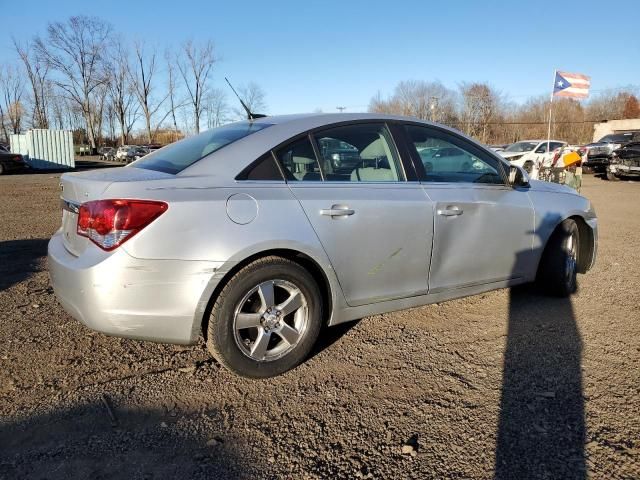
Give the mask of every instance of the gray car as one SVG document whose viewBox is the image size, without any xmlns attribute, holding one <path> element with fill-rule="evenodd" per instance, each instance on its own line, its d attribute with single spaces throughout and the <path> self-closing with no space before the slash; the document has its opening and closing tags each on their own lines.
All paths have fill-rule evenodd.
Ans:
<svg viewBox="0 0 640 480">
<path fill-rule="evenodd" d="M 123 168 L 64 174 L 61 178 L 62 227 L 49 242 L 49 265 L 54 291 L 66 311 L 89 327 L 111 335 L 179 344 L 193 344 L 203 335 L 213 356 L 234 372 L 247 377 L 271 377 L 294 367 L 308 356 L 323 325 L 333 325 L 371 315 L 419 306 L 537 280 L 549 294 L 567 296 L 576 291 L 576 274 L 588 271 L 596 260 L 597 218 L 589 201 L 565 186 L 529 180 L 522 168 L 511 165 L 494 152 L 454 130 L 410 118 L 369 114 L 315 114 L 268 117 L 219 127 L 161 149 Z M 319 145 L 337 145 L 350 151 L 350 171 L 336 167 L 332 151 Z"/>
</svg>

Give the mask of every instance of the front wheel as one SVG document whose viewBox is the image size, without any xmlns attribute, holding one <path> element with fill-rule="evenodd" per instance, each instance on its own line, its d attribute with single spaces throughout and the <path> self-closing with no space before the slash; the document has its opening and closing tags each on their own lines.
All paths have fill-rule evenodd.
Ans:
<svg viewBox="0 0 640 480">
<path fill-rule="evenodd" d="M 539 268 L 536 282 L 540 288 L 550 295 L 566 298 L 577 291 L 577 275 L 579 256 L 579 230 L 575 221 L 571 219 L 565 219 L 552 234 L 545 249 Z"/>
<path fill-rule="evenodd" d="M 292 261 L 281 257 L 271 256 L 254 261 L 236 273 L 221 291 L 212 308 L 207 331 L 207 346 L 210 352 L 223 366 L 242 376 L 253 378 L 265 378 L 275 376 L 294 368 L 308 356 L 319 334 L 322 316 L 322 301 L 317 283 L 304 267 Z"/>
</svg>

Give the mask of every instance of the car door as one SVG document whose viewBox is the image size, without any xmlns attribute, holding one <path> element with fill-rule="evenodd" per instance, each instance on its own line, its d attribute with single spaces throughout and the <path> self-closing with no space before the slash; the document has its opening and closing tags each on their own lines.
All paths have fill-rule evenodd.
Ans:
<svg viewBox="0 0 640 480">
<path fill-rule="evenodd" d="M 276 155 L 286 175 L 289 187 L 302 206 L 332 264 L 348 304 L 355 306 L 427 293 L 433 226 L 433 210 L 425 193 L 417 181 L 407 182 L 403 166 L 387 126 L 383 123 L 361 123 L 333 127 L 304 136 L 277 151 Z M 350 152 L 348 166 L 346 162 L 336 163 L 335 145 Z"/>
<path fill-rule="evenodd" d="M 434 237 L 429 276 L 429 293 L 435 293 L 450 289 L 500 282 L 529 276 L 534 268 L 532 252 L 534 233 L 534 213 L 531 202 L 525 189 L 515 189 L 507 185 L 500 161 L 488 152 L 464 138 L 438 128 L 415 125 L 405 125 L 405 131 L 410 150 L 422 181 L 422 185 L 432 204 L 434 217 Z M 455 170 L 433 166 L 431 172 L 425 169 L 417 150 L 430 147 L 447 148 L 454 147 L 463 151 L 466 158 Z"/>
</svg>

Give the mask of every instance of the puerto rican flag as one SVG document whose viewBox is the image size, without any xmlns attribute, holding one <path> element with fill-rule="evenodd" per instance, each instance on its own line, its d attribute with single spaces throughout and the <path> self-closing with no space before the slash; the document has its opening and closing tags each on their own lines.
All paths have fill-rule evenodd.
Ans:
<svg viewBox="0 0 640 480">
<path fill-rule="evenodd" d="M 580 74 L 556 71 L 555 77 L 553 94 L 554 96 L 581 99 L 587 98 L 589 94 L 590 82 L 590 77 Z"/>
</svg>

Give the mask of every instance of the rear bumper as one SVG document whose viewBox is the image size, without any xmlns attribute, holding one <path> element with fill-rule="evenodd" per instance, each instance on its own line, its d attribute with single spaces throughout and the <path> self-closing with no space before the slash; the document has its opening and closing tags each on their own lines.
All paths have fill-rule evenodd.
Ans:
<svg viewBox="0 0 640 480">
<path fill-rule="evenodd" d="M 48 265 L 54 291 L 60 303 L 68 313 L 91 329 L 111 335 L 166 343 L 187 344 L 194 343 L 198 338 L 203 307 L 202 300 L 222 262 L 166 260 L 145 260 L 132 258 L 122 247 L 109 255 L 96 255 L 93 262 L 89 254 L 76 257 L 68 252 L 64 246 L 61 232 L 57 232 L 48 243 Z"/>
<path fill-rule="evenodd" d="M 581 164 L 585 167 L 588 167 L 594 169 L 600 169 L 604 170 L 609 165 L 610 161 L 608 157 L 588 157 L 586 161 Z"/>
</svg>

